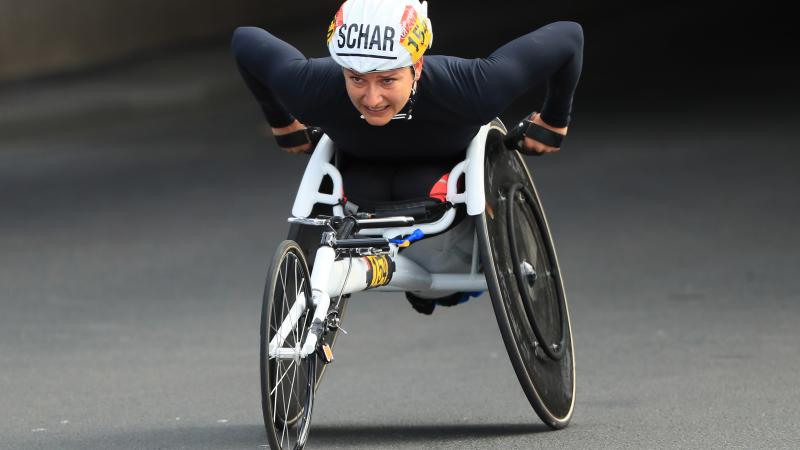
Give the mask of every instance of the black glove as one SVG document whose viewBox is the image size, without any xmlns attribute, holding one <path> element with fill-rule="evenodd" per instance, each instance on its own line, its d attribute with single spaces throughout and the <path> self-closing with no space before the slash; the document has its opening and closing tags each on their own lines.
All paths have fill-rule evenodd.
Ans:
<svg viewBox="0 0 800 450">
<path fill-rule="evenodd" d="M 540 156 L 544 154 L 525 149 L 523 142 L 524 138 L 528 137 L 552 147 L 560 148 L 564 137 L 564 135 L 555 132 L 534 123 L 529 119 L 533 114 L 527 116 L 514 127 L 507 132 L 504 142 L 507 148 L 517 150 L 524 154 L 534 156 Z"/>
<path fill-rule="evenodd" d="M 316 127 L 308 127 L 303 129 L 279 136 L 274 136 L 278 145 L 283 148 L 289 148 L 301 146 L 307 144 L 312 144 L 312 148 L 316 146 L 316 145 L 324 134 L 320 128 Z"/>
</svg>

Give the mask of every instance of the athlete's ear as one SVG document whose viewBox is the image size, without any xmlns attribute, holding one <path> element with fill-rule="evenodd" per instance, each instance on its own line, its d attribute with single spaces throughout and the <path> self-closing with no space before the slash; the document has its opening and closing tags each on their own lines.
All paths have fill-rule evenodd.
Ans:
<svg viewBox="0 0 800 450">
<path fill-rule="evenodd" d="M 415 80 L 419 80 L 419 79 L 421 75 L 424 63 L 424 57 L 421 57 L 414 66 L 416 75 Z"/>
</svg>

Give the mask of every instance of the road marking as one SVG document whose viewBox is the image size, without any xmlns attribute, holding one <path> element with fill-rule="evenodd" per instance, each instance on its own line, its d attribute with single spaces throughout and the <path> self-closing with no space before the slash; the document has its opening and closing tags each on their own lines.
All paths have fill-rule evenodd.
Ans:
<svg viewBox="0 0 800 450">
<path fill-rule="evenodd" d="M 217 420 L 217 423 L 224 424 L 230 422 L 226 419 L 221 419 Z"/>
<path fill-rule="evenodd" d="M 63 425 L 69 424 L 69 420 L 62 420 L 60 423 Z"/>
<path fill-rule="evenodd" d="M 38 432 L 43 432 L 48 430 L 45 428 L 35 428 L 31 431 L 35 433 Z"/>
</svg>

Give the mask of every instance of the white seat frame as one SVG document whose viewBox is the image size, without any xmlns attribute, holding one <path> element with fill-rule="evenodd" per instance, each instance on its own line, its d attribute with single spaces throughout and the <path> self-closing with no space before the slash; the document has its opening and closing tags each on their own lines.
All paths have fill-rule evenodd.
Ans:
<svg viewBox="0 0 800 450">
<path fill-rule="evenodd" d="M 471 267 L 469 273 L 432 273 L 398 252 L 397 245 L 391 244 L 389 255 L 395 263 L 395 271 L 389 283 L 376 289 L 383 291 L 412 291 L 423 296 L 434 297 L 443 293 L 486 291 L 487 287 L 486 279 L 479 269 L 479 256 L 477 236 L 473 236 L 473 247 Z M 323 245 L 317 251 L 311 277 L 315 321 L 325 319 L 332 297 L 367 290 L 366 275 L 370 266 L 363 257 L 347 257 L 336 260 L 336 251 L 329 246 Z M 335 151 L 333 142 L 325 134 L 318 144 L 308 163 L 299 187 L 292 210 L 294 220 L 308 218 L 315 204 L 332 205 L 334 215 L 343 216 L 343 183 L 341 174 L 331 162 Z M 505 135 L 506 129 L 499 120 L 494 120 L 480 129 L 467 148 L 466 157 L 453 168 L 448 179 L 446 200 L 454 204 L 466 204 L 467 214 L 471 217 L 479 216 L 485 210 L 484 179 L 484 160 L 487 136 L 490 130 L 496 129 Z M 298 319 L 305 311 L 307 303 L 300 292 L 276 335 L 270 343 L 270 355 L 279 358 L 302 358 L 314 352 L 318 337 L 311 332 L 303 344 L 294 349 L 281 347 Z M 455 208 L 451 208 L 436 222 L 405 227 L 381 228 L 360 230 L 359 235 L 380 236 L 389 239 L 409 235 L 417 229 L 422 230 L 426 235 L 440 233 L 452 225 L 456 215 Z M 333 181 L 332 195 L 319 192 L 322 181 L 327 174 Z M 464 175 L 464 192 L 458 192 L 457 182 Z"/>
</svg>

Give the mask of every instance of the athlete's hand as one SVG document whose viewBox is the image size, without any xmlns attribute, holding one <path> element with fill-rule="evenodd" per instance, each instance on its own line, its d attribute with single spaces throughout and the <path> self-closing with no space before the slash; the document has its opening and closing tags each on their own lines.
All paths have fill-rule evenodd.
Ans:
<svg viewBox="0 0 800 450">
<path fill-rule="evenodd" d="M 560 148 L 548 146 L 534 139 L 525 136 L 523 145 L 526 150 L 535 152 L 541 154 L 558 152 Z M 535 113 L 529 118 L 533 123 L 560 134 L 565 135 L 567 134 L 568 127 L 559 128 L 550 126 L 542 120 L 539 113 Z"/>
<path fill-rule="evenodd" d="M 296 119 L 293 123 L 285 127 L 277 128 L 271 128 L 272 132 L 274 136 L 278 136 L 288 134 L 297 131 L 302 130 L 308 128 L 303 124 Z M 292 147 L 288 148 L 284 148 L 284 150 L 290 153 L 307 153 L 313 150 L 313 143 L 308 143 L 300 146 Z"/>
</svg>

